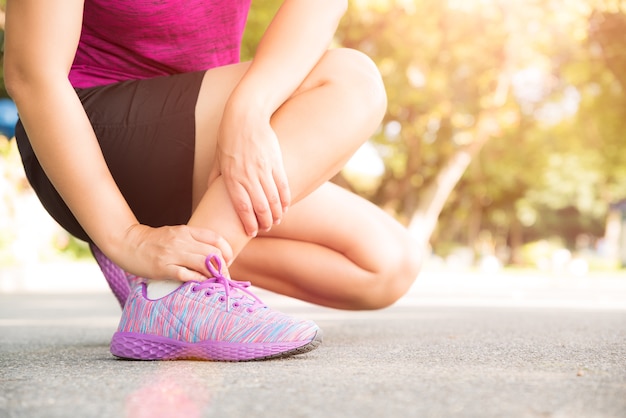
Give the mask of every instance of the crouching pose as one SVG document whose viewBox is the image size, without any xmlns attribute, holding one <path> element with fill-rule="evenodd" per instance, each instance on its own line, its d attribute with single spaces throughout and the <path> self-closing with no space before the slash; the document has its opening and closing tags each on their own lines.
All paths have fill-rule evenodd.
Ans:
<svg viewBox="0 0 626 418">
<path fill-rule="evenodd" d="M 365 200 L 328 182 L 378 126 L 386 109 L 386 97 L 378 70 L 364 54 L 353 50 L 328 48 L 347 2 L 343 0 L 285 0 L 261 40 L 252 62 L 239 62 L 239 49 L 250 0 L 67 0 L 60 2 L 32 0 L 7 0 L 5 83 L 20 112 L 16 137 L 28 179 L 50 215 L 71 234 L 89 243 L 124 311 L 110 349 L 115 356 L 138 359 L 170 359 L 245 360 L 283 356 L 309 351 L 321 343 L 321 332 L 314 322 L 296 319 L 268 308 L 249 291 L 247 283 L 317 304 L 344 309 L 374 309 L 388 306 L 404 294 L 418 273 L 420 253 L 404 228 L 391 217 Z"/>
</svg>

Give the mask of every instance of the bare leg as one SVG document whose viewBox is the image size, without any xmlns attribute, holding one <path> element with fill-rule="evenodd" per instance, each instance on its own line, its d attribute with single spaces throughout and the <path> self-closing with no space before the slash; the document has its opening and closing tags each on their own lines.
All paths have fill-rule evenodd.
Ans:
<svg viewBox="0 0 626 418">
<path fill-rule="evenodd" d="M 417 276 L 423 253 L 416 242 L 412 240 L 404 227 L 375 205 L 331 183 L 326 183 L 294 206 L 282 224 L 269 232 L 254 239 L 245 247 L 231 269 L 233 278 L 250 281 L 260 287 L 317 304 L 344 309 L 374 309 L 387 306 L 404 295 Z"/>
<path fill-rule="evenodd" d="M 326 305 L 354 309 L 386 306 L 400 296 L 417 274 L 418 263 L 408 248 L 410 242 L 405 231 L 389 217 L 363 200 L 329 185 L 304 198 L 334 175 L 377 126 L 385 108 L 384 90 L 373 64 L 356 51 L 337 50 L 327 53 L 298 90 L 273 116 L 272 125 L 279 139 L 291 190 L 294 204 L 283 224 L 253 241 L 233 266 L 232 271 L 243 280 L 254 279 L 255 283 L 283 293 Z M 215 157 L 216 135 L 224 104 L 230 92 L 245 70 L 245 64 L 208 71 L 202 86 L 196 112 L 196 156 L 194 172 L 194 213 L 189 224 L 209 228 L 225 237 L 237 255 L 250 242 L 231 204 L 223 182 L 220 177 L 208 187 L 207 178 Z M 371 245 L 377 236 L 385 238 L 388 248 L 398 249 L 390 256 L 381 244 Z M 307 233 L 307 226 L 322 232 L 323 236 Z M 360 239 L 354 239 L 354 230 L 360 228 L 364 233 Z M 275 257 L 287 250 L 292 257 Z"/>
<path fill-rule="evenodd" d="M 292 202 L 296 202 L 334 175 L 354 152 L 369 136 L 378 125 L 385 109 L 386 101 L 382 82 L 373 64 L 364 55 L 351 50 L 334 50 L 328 52 L 290 99 L 274 115 L 271 122 L 279 140 L 291 191 Z M 226 238 L 237 254 L 249 241 L 227 196 L 223 180 L 219 178 L 207 188 L 207 177 L 215 159 L 216 137 L 224 104 L 230 93 L 245 71 L 247 63 L 208 71 L 200 91 L 196 113 L 196 157 L 194 169 L 194 205 L 196 209 L 189 224 L 208 227 Z"/>
</svg>

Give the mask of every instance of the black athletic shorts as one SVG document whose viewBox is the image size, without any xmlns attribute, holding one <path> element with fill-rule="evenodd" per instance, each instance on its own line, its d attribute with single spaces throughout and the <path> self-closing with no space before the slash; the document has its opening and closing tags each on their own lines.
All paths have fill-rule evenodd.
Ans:
<svg viewBox="0 0 626 418">
<path fill-rule="evenodd" d="M 195 141 L 195 108 L 204 72 L 195 72 L 142 80 L 125 81 L 109 85 L 76 90 L 94 129 L 105 159 L 114 179 L 140 223 L 152 226 L 185 224 L 191 215 L 192 197 L 192 183 Z M 22 124 L 18 121 L 16 129 L 16 139 L 28 180 L 45 208 L 62 227 L 76 237 L 89 242 L 91 240 L 47 178 L 34 153 Z M 59 109 L 58 117 L 63 118 L 63 110 Z M 73 133 L 67 132 L 68 138 Z"/>
</svg>

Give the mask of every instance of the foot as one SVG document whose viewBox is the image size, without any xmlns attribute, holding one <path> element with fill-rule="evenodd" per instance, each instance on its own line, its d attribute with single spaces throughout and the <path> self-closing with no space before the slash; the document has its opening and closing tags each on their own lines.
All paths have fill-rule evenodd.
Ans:
<svg viewBox="0 0 626 418">
<path fill-rule="evenodd" d="M 219 257 L 207 258 L 206 264 L 213 277 L 201 282 L 186 282 L 169 295 L 155 300 L 148 299 L 145 284 L 134 288 L 124 308 L 118 331 L 114 334 L 111 346 L 112 354 L 121 358 L 141 360 L 167 360 L 190 359 L 228 361 L 241 361 L 267 359 L 305 353 L 318 347 L 322 340 L 321 330 L 314 322 L 296 319 L 270 309 L 248 289 L 249 283 L 233 281 L 222 275 Z"/>
</svg>

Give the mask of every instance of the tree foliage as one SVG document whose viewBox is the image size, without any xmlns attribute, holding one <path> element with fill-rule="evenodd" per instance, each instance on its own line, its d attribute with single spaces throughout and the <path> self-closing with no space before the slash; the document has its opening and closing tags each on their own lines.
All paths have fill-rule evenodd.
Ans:
<svg viewBox="0 0 626 418">
<path fill-rule="evenodd" d="M 370 139 L 386 169 L 376 181 L 348 178 L 350 187 L 395 215 L 440 251 L 453 242 L 473 246 L 488 234 L 493 244 L 516 248 L 529 241 L 558 235 L 572 248 L 581 233 L 601 237 L 609 204 L 626 198 L 626 0 L 548 0 L 537 2 L 518 0 L 353 0 L 337 32 L 336 45 L 360 49 L 375 61 L 383 76 L 389 99 L 388 111 L 379 131 Z M 242 45 L 242 60 L 253 58 L 257 44 L 282 0 L 253 1 Z M 1 84 L 0 95 L 7 95 Z"/>
<path fill-rule="evenodd" d="M 364 51 L 375 60 L 384 76 L 390 103 L 383 127 L 374 139 L 387 170 L 375 189 L 363 192 L 375 202 L 391 210 L 407 222 L 432 205 L 432 190 L 441 189 L 441 175 L 463 151 L 473 159 L 448 197 L 431 240 L 434 245 L 450 242 L 475 243 L 483 230 L 490 231 L 496 241 L 516 247 L 529 240 L 558 234 L 572 248 L 581 232 L 601 237 L 606 210 L 612 201 L 626 197 L 624 91 L 626 44 L 625 9 L 591 1 L 558 2 L 421 0 L 411 1 L 355 1 L 338 34 L 340 44 Z M 481 129 L 481 121 L 489 122 L 492 129 Z"/>
</svg>

